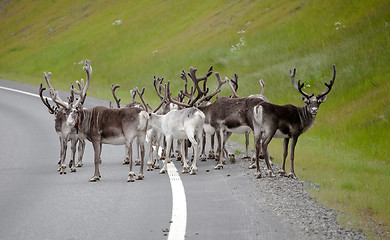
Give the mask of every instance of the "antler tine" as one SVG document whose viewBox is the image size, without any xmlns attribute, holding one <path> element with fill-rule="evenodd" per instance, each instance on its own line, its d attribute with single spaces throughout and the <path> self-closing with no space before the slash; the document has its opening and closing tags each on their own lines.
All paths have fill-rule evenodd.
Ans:
<svg viewBox="0 0 390 240">
<path fill-rule="evenodd" d="M 74 92 L 72 91 L 70 91 L 70 96 L 68 98 L 68 104 L 71 105 L 73 103 L 74 99 Z M 71 86 L 73 85 L 72 83 Z"/>
<path fill-rule="evenodd" d="M 233 95 L 232 97 L 234 98 L 238 98 L 239 97 L 237 93 L 238 85 L 238 76 L 239 75 L 235 74 L 234 75 L 235 80 L 231 79 L 230 78 L 230 82 L 228 78 L 225 78 L 225 81 L 228 81 L 228 83 L 232 91 Z"/>
<path fill-rule="evenodd" d="M 168 84 L 165 84 L 165 90 L 166 88 L 165 95 L 167 96 L 165 96 L 169 102 L 173 103 L 186 108 L 189 107 L 193 106 L 189 104 L 187 104 L 183 102 L 178 101 L 173 98 L 171 98 L 170 86 L 170 82 L 168 79 Z"/>
<path fill-rule="evenodd" d="M 65 108 L 69 108 L 69 105 L 60 98 L 58 93 L 50 84 L 51 71 L 50 73 L 49 71 L 47 75 L 45 71 L 44 73 L 44 77 L 49 88 L 49 92 L 52 99 L 58 106 L 61 106 Z"/>
<path fill-rule="evenodd" d="M 40 85 L 39 91 L 39 95 L 41 99 L 44 104 L 48 109 L 48 111 L 50 114 L 54 114 L 55 112 L 55 111 L 51 106 L 48 101 L 48 99 L 43 97 L 43 91 L 47 89 L 45 87 L 44 89 L 42 82 Z"/>
<path fill-rule="evenodd" d="M 87 77 L 87 81 L 85 85 L 83 84 L 81 85 L 82 89 L 80 89 L 80 97 L 76 102 L 74 105 L 76 108 L 81 106 L 84 102 L 86 98 L 87 94 L 87 91 L 89 87 L 91 74 L 92 74 L 92 68 L 91 63 L 89 60 L 85 60 L 85 65 L 83 68 L 86 72 Z"/>
<path fill-rule="evenodd" d="M 161 96 L 161 91 L 160 82 L 160 78 L 157 78 L 156 80 L 156 76 L 154 76 L 154 79 L 153 83 L 155 91 L 160 99 L 161 101 L 163 98 L 163 96 Z M 157 89 L 157 85 L 159 85 L 159 90 Z"/>
<path fill-rule="evenodd" d="M 317 98 L 321 98 L 328 94 L 331 90 L 332 86 L 333 86 L 336 75 L 336 68 L 334 63 L 333 66 L 333 76 L 329 83 L 329 84 L 325 82 L 326 83 L 324 83 L 327 88 L 328 89 L 326 89 L 321 93 L 317 96 Z"/>
<path fill-rule="evenodd" d="M 259 83 L 262 89 L 260 94 L 263 95 L 264 95 L 265 88 L 265 84 L 263 80 L 261 79 L 260 78 Z"/>
<path fill-rule="evenodd" d="M 143 87 L 141 93 L 138 88 L 137 86 L 135 89 L 135 90 L 138 95 L 139 95 L 140 99 L 144 106 L 146 112 L 147 110 L 148 112 L 148 107 L 151 110 L 153 110 L 150 105 L 145 102 L 143 98 L 143 95 L 145 91 L 145 87 Z"/>
<path fill-rule="evenodd" d="M 117 106 L 117 108 L 120 108 L 120 103 L 121 99 L 118 99 L 115 92 L 118 87 L 119 89 L 120 85 L 118 84 L 117 83 L 114 87 L 113 83 L 111 86 L 111 90 L 112 94 Z"/>
<path fill-rule="evenodd" d="M 167 97 L 166 90 L 167 88 L 165 83 L 165 87 L 161 85 L 160 86 L 161 89 L 164 90 L 164 96 L 159 105 L 154 109 L 152 108 L 148 105 L 148 106 L 152 111 L 154 113 L 158 111 L 164 103 L 165 102 L 167 101 Z M 169 85 L 169 81 L 168 79 L 168 83 Z"/>
<path fill-rule="evenodd" d="M 291 69 L 290 72 L 289 70 L 291 80 L 294 87 L 297 91 L 307 98 L 310 98 L 315 95 L 314 94 L 310 95 L 304 92 L 302 89 L 304 85 L 304 83 L 301 84 L 300 81 L 302 80 L 298 80 L 298 85 L 296 84 L 295 79 L 296 68 L 294 68 L 292 73 Z"/>
<path fill-rule="evenodd" d="M 218 72 L 216 72 L 215 75 L 218 81 L 218 84 L 216 90 L 212 93 L 201 98 L 198 102 L 198 104 L 199 104 L 204 101 L 208 101 L 218 93 L 222 90 L 221 89 L 222 85 L 229 81 L 226 77 L 225 80 L 221 80 L 221 78 Z"/>
</svg>

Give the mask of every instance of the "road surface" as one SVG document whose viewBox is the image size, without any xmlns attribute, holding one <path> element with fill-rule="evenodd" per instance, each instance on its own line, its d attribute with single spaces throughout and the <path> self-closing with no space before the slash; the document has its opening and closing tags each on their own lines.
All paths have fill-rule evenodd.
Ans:
<svg viewBox="0 0 390 240">
<path fill-rule="evenodd" d="M 84 166 L 75 173 L 59 174 L 57 168 L 59 145 L 58 137 L 54 130 L 54 117 L 50 114 L 37 96 L 39 88 L 0 79 L 0 239 L 161 239 L 219 239 L 223 240 L 252 239 L 295 239 L 291 229 L 279 221 L 275 214 L 264 207 L 266 201 L 253 193 L 252 176 L 235 165 L 229 163 L 221 170 L 213 170 L 215 161 L 198 162 L 199 171 L 196 176 L 181 173 L 181 165 L 174 160 L 174 164 L 180 173 L 176 176 L 161 175 L 158 171 L 145 172 L 145 180 L 127 183 L 128 166 L 122 165 L 125 150 L 123 146 L 103 145 L 101 170 L 102 180 L 94 183 L 87 182 L 93 176 L 93 146 L 87 141 L 84 159 Z M 88 97 L 85 106 L 90 107 L 101 105 L 109 106 L 107 102 Z M 177 218 L 172 213 L 182 215 Z M 172 200 L 176 193 L 176 201 Z M 24 92 L 17 92 L 13 88 Z M 136 174 L 139 167 L 135 167 Z M 180 186 L 184 189 L 181 193 Z"/>
</svg>

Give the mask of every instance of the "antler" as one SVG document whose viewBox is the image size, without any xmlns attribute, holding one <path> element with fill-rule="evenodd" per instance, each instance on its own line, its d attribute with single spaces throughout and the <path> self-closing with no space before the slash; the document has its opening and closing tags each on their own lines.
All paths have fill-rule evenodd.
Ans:
<svg viewBox="0 0 390 240">
<path fill-rule="evenodd" d="M 325 84 L 327 88 L 328 89 L 326 89 L 321 93 L 317 96 L 318 99 L 323 97 L 328 94 L 331 90 L 332 86 L 333 86 L 336 75 L 336 68 L 334 63 L 333 65 L 333 75 L 332 79 L 331 79 L 329 84 L 328 85 L 325 81 Z"/>
<path fill-rule="evenodd" d="M 116 100 L 117 108 L 120 108 L 120 103 L 121 99 L 118 99 L 115 93 L 116 89 L 120 87 L 119 83 L 118 85 L 117 83 L 114 87 L 113 83 L 111 86 L 111 89 L 115 102 Z"/>
<path fill-rule="evenodd" d="M 292 73 L 291 69 L 290 72 L 289 70 L 291 80 L 293 85 L 296 90 L 304 96 L 309 99 L 310 98 L 313 96 L 314 96 L 314 94 L 310 95 L 304 92 L 302 89 L 304 85 L 304 83 L 301 84 L 299 79 L 298 81 L 298 85 L 296 84 L 295 79 L 296 68 L 294 68 Z"/>
<path fill-rule="evenodd" d="M 204 101 L 208 101 L 218 93 L 222 90 L 219 88 L 223 87 L 221 86 L 230 80 L 226 78 L 224 79 L 226 80 L 221 80 L 221 78 L 218 72 L 216 72 L 215 75 L 218 81 L 218 84 L 216 90 L 212 93 L 201 98 L 198 102 L 198 104 L 199 104 Z"/>
<path fill-rule="evenodd" d="M 199 82 L 202 81 L 206 81 L 208 77 L 212 74 L 213 68 L 213 66 L 211 66 L 208 71 L 203 77 L 199 78 L 196 77 L 196 73 L 197 69 L 192 67 L 190 67 L 189 72 L 188 74 L 194 83 L 194 85 L 196 89 L 198 92 L 197 96 L 189 102 L 189 105 L 192 106 L 204 95 L 206 94 L 208 90 L 201 90 L 201 88 L 199 86 Z M 204 89 L 205 87 L 205 82 L 204 84 Z"/>
<path fill-rule="evenodd" d="M 143 95 L 145 91 L 145 87 L 143 87 L 141 93 L 138 88 L 137 86 L 135 89 L 136 92 L 139 96 L 144 106 L 146 112 L 147 110 L 148 112 L 148 108 L 153 111 L 152 107 L 144 101 L 143 96 Z"/>
<path fill-rule="evenodd" d="M 69 105 L 65 102 L 59 97 L 58 91 L 57 91 L 51 86 L 50 82 L 51 72 L 47 72 L 49 73 L 47 75 L 45 71 L 44 73 L 44 77 L 49 88 L 49 92 L 52 99 L 58 106 L 61 106 L 67 109 L 69 108 Z"/>
<path fill-rule="evenodd" d="M 233 98 L 237 98 L 239 97 L 237 93 L 238 87 L 238 75 L 236 74 L 234 74 L 234 79 L 236 80 L 230 79 L 230 82 L 228 79 L 228 83 L 233 93 L 232 99 Z"/>
<path fill-rule="evenodd" d="M 85 65 L 83 68 L 86 72 L 87 77 L 87 81 L 84 87 L 84 83 L 82 78 L 81 81 L 82 83 L 80 84 L 77 82 L 79 86 L 80 90 L 81 91 L 78 91 L 73 88 L 70 90 L 72 91 L 76 94 L 80 95 L 80 97 L 76 102 L 74 105 L 76 108 L 80 106 L 84 103 L 86 96 L 87 91 L 89 87 L 91 74 L 92 74 L 92 69 L 91 64 L 89 60 L 85 60 Z"/>
<path fill-rule="evenodd" d="M 54 114 L 55 112 L 55 111 L 51 106 L 48 101 L 48 99 L 43 97 L 43 91 L 47 89 L 45 87 L 44 89 L 42 82 L 40 85 L 39 91 L 39 95 L 42 101 L 46 107 L 47 107 L 50 114 Z"/>
<path fill-rule="evenodd" d="M 188 87 L 187 89 L 188 84 L 188 80 L 186 76 L 186 74 L 184 70 L 183 69 L 180 77 L 185 81 L 184 92 L 182 91 L 184 90 L 180 90 L 181 95 L 187 97 L 189 100 L 190 103 L 193 99 L 193 95 L 195 90 L 194 89 L 192 85 L 191 88 L 191 92 L 188 92 Z"/>
</svg>

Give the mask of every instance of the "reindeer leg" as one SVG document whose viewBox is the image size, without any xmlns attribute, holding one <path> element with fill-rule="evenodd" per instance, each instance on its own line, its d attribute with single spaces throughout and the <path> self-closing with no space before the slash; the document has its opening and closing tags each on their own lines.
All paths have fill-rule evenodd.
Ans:
<svg viewBox="0 0 390 240">
<path fill-rule="evenodd" d="M 138 166 L 141 164 L 140 155 L 140 149 L 141 147 L 139 143 L 137 143 L 137 159 L 135 161 L 135 165 Z"/>
<path fill-rule="evenodd" d="M 83 165 L 82 160 L 85 148 L 85 140 L 79 139 L 77 140 L 79 140 L 78 151 L 78 161 L 76 167 L 82 167 Z"/>
<path fill-rule="evenodd" d="M 202 137 L 203 141 L 202 142 L 202 146 L 200 158 L 200 161 L 206 161 L 205 147 L 206 143 L 206 135 L 205 131 L 202 131 Z"/>
<path fill-rule="evenodd" d="M 125 158 L 122 164 L 125 165 L 130 163 L 130 161 L 132 150 L 132 144 L 129 146 L 125 145 Z M 130 156 L 129 154 L 130 152 Z"/>
<path fill-rule="evenodd" d="M 209 152 L 208 158 L 210 159 L 214 159 L 216 158 L 214 150 L 215 137 L 215 133 L 213 133 L 210 137 L 210 146 L 211 144 L 210 148 L 211 148 Z"/>
<path fill-rule="evenodd" d="M 100 180 L 101 175 L 100 177 L 99 164 L 101 163 L 99 163 L 101 151 L 101 142 L 96 140 L 92 142 L 94 150 L 94 162 L 95 170 L 94 175 L 90 180 L 90 182 L 97 182 L 95 181 Z"/>
<path fill-rule="evenodd" d="M 260 149 L 262 146 L 260 141 L 262 133 L 261 132 L 259 133 L 254 132 L 254 138 L 255 152 L 254 159 L 255 157 L 255 162 L 257 170 L 256 178 L 260 178 L 262 177 L 261 172 L 259 161 L 259 157 Z M 250 166 L 249 168 L 251 168 Z"/>
<path fill-rule="evenodd" d="M 261 149 L 265 159 L 267 167 L 267 173 L 270 177 L 274 177 L 275 176 L 272 171 L 272 169 L 269 158 L 268 145 L 269 143 L 272 139 L 272 137 L 276 131 L 270 135 L 265 139 L 262 140 L 262 149 Z"/>
<path fill-rule="evenodd" d="M 167 163 L 171 161 L 169 152 L 167 152 L 165 162 L 164 160 L 164 165 L 162 169 L 160 170 L 160 174 L 163 174 L 167 172 Z M 172 138 L 171 137 L 167 137 L 166 140 L 167 144 L 167 148 L 165 149 L 170 149 L 171 147 L 172 142 Z"/>
<path fill-rule="evenodd" d="M 290 174 L 289 172 L 288 177 L 295 178 L 293 179 L 297 178 L 294 170 L 294 162 L 295 148 L 297 141 L 298 137 L 292 137 L 290 148 L 290 159 L 291 163 Z"/>
<path fill-rule="evenodd" d="M 218 149 L 218 155 L 219 153 L 218 161 L 215 167 L 213 168 L 218 170 L 222 168 L 223 168 L 223 159 L 222 161 L 223 155 L 223 130 L 222 128 L 218 131 L 217 138 L 219 144 Z"/>
<path fill-rule="evenodd" d="M 60 174 L 66 174 L 66 166 L 65 161 L 66 157 L 67 145 L 67 136 L 66 138 L 62 138 L 61 156 L 61 161 L 59 170 Z"/>
<path fill-rule="evenodd" d="M 181 150 L 183 162 L 183 168 L 182 173 L 189 173 L 189 170 L 190 168 L 188 164 L 188 147 L 187 140 L 179 140 L 182 141 L 182 146 Z"/>
<path fill-rule="evenodd" d="M 199 148 L 200 146 L 199 141 L 200 143 L 200 138 L 201 132 L 199 132 L 197 136 L 194 136 L 198 138 L 196 139 L 192 137 L 188 139 L 192 142 L 192 144 L 194 152 L 194 159 L 191 167 L 190 174 L 191 175 L 196 175 L 197 171 L 197 160 L 199 156 L 200 148 Z"/>
<path fill-rule="evenodd" d="M 129 140 L 126 140 L 126 149 L 128 149 L 128 156 L 130 156 L 129 167 L 129 176 L 127 182 L 134 182 L 135 180 L 135 175 L 132 168 L 133 168 L 132 153 L 132 147 L 131 147 L 133 143 L 133 139 Z"/>
<path fill-rule="evenodd" d="M 283 143 L 283 159 L 282 168 L 279 172 L 279 173 L 281 176 L 285 176 L 286 174 L 285 168 L 285 164 L 288 153 L 288 148 L 289 140 L 291 139 L 287 138 L 284 138 Z"/>
<path fill-rule="evenodd" d="M 76 172 L 75 163 L 75 159 L 74 161 L 76 154 L 76 146 L 78 141 L 77 138 L 73 137 L 71 139 L 71 158 L 69 163 L 69 167 L 71 170 L 71 172 Z"/>
<path fill-rule="evenodd" d="M 141 139 L 138 143 L 140 147 L 141 162 L 140 166 L 140 170 L 139 175 L 138 174 L 137 180 L 142 180 L 144 179 L 144 175 L 143 171 L 144 163 L 145 150 L 144 141 L 146 140 L 142 139 L 144 140 Z"/>
<path fill-rule="evenodd" d="M 250 158 L 249 151 L 249 136 L 250 132 L 249 131 L 245 133 L 245 140 L 246 140 L 245 142 L 246 152 L 243 158 L 246 159 L 246 158 Z"/>
<path fill-rule="evenodd" d="M 147 171 L 152 171 L 153 169 L 153 145 L 152 141 L 149 141 L 149 158 L 147 164 Z"/>
</svg>

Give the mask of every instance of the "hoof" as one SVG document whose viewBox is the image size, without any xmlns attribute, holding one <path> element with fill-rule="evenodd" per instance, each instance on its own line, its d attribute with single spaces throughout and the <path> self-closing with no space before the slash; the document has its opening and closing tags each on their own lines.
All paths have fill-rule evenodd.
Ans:
<svg viewBox="0 0 390 240">
<path fill-rule="evenodd" d="M 214 151 L 209 151 L 208 158 L 210 159 L 214 159 L 215 157 L 215 155 Z"/>
<path fill-rule="evenodd" d="M 247 154 L 243 156 L 242 159 L 247 159 L 252 158 Z"/>
<path fill-rule="evenodd" d="M 82 162 L 78 162 L 76 165 L 76 167 L 82 167 L 83 165 L 83 163 Z"/>
<path fill-rule="evenodd" d="M 68 166 L 70 167 L 68 168 L 72 168 L 73 164 L 74 164 L 74 160 L 72 159 L 71 159 Z"/>
<path fill-rule="evenodd" d="M 100 177 L 95 176 L 93 177 L 88 181 L 91 182 L 95 182 L 100 180 Z"/>
<path fill-rule="evenodd" d="M 143 180 L 144 179 L 144 175 L 140 173 L 137 177 L 136 180 Z"/>
<path fill-rule="evenodd" d="M 190 175 L 196 175 L 197 171 L 197 169 L 193 168 L 192 168 L 190 172 Z"/>
<path fill-rule="evenodd" d="M 141 165 L 141 161 L 140 160 L 136 160 L 135 162 L 135 166 L 140 166 Z"/>
<path fill-rule="evenodd" d="M 179 161 L 181 161 L 182 160 L 182 156 L 180 155 L 178 155 L 176 160 Z"/>
<path fill-rule="evenodd" d="M 200 161 L 206 161 L 206 156 L 204 154 L 200 156 Z"/>
<path fill-rule="evenodd" d="M 267 176 L 271 177 L 275 177 L 274 172 L 273 174 L 272 170 L 268 170 L 266 171 L 267 175 Z"/>
<path fill-rule="evenodd" d="M 297 178 L 295 174 L 295 173 L 290 172 L 287 176 L 288 178 L 297 179 Z"/>
<path fill-rule="evenodd" d="M 260 172 L 256 174 L 256 178 L 258 179 L 262 178 L 262 176 Z"/>
<path fill-rule="evenodd" d="M 168 171 L 165 169 L 161 169 L 160 172 L 160 174 L 164 174 Z"/>
<path fill-rule="evenodd" d="M 153 164 L 151 163 L 147 163 L 147 171 L 152 171 L 153 169 Z"/>
<path fill-rule="evenodd" d="M 66 174 L 66 166 L 64 165 L 62 165 L 59 169 L 60 174 Z"/>
<path fill-rule="evenodd" d="M 279 175 L 282 176 L 286 176 L 286 172 L 282 170 L 279 170 Z"/>
<path fill-rule="evenodd" d="M 132 172 L 130 172 L 129 175 L 127 182 L 134 182 L 135 181 L 134 177 L 136 175 Z"/>
<path fill-rule="evenodd" d="M 182 173 L 189 173 L 189 168 L 188 167 L 184 167 L 182 171 Z"/>
<path fill-rule="evenodd" d="M 69 172 L 76 172 L 76 168 L 71 168 L 71 171 Z"/>
<path fill-rule="evenodd" d="M 223 164 L 218 164 L 213 168 L 216 170 L 224 169 L 223 168 Z"/>
<path fill-rule="evenodd" d="M 229 160 L 231 164 L 235 164 L 236 162 L 235 156 L 236 155 L 232 154 L 227 155 L 229 156 Z"/>
<path fill-rule="evenodd" d="M 256 164 L 254 163 L 250 165 L 249 168 L 250 169 L 255 169 L 256 168 Z"/>
<path fill-rule="evenodd" d="M 160 169 L 160 168 L 159 164 L 154 164 L 153 168 L 156 169 Z"/>
</svg>

